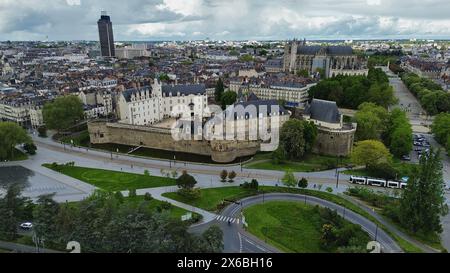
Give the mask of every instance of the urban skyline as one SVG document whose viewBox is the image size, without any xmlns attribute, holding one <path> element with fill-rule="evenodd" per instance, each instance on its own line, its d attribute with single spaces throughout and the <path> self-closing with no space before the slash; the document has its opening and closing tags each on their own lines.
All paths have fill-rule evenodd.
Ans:
<svg viewBox="0 0 450 273">
<path fill-rule="evenodd" d="M 341 3 L 330 1 L 323 1 L 319 4 L 309 0 L 289 1 L 233 1 L 227 2 L 199 0 L 179 1 L 170 0 L 146 1 L 129 1 L 125 4 L 118 1 L 65 0 L 46 1 L 37 5 L 25 0 L 16 1 L 2 0 L 0 4 L 0 36 L 2 40 L 47 40 L 95 40 L 96 19 L 101 10 L 106 10 L 113 19 L 115 26 L 116 40 L 121 41 L 201 40 L 207 38 L 218 40 L 283 40 L 295 37 L 306 37 L 311 40 L 318 39 L 409 39 L 413 38 L 424 39 L 446 39 L 450 38 L 449 21 L 445 12 L 450 7 L 448 2 L 439 0 L 427 1 L 408 1 L 408 5 L 403 1 L 373 0 L 352 0 Z"/>
</svg>

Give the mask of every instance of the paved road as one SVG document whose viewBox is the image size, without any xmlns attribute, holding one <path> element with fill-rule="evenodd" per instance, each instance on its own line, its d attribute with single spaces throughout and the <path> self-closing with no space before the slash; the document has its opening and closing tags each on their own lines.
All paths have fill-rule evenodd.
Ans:
<svg viewBox="0 0 450 273">
<path fill-rule="evenodd" d="M 123 155 L 114 155 L 112 161 L 109 153 L 98 151 L 87 150 L 84 148 L 72 148 L 66 147 L 65 151 L 63 146 L 48 139 L 44 140 L 35 138 L 36 143 L 38 147 L 38 153 L 26 161 L 15 163 L 6 163 L 6 165 L 11 164 L 18 164 L 44 175 L 61 182 L 62 184 L 82 192 L 78 194 L 66 195 L 60 194 L 55 196 L 56 201 L 62 202 L 69 201 L 78 201 L 91 194 L 95 188 L 83 182 L 60 174 L 45 168 L 40 164 L 52 162 L 64 163 L 73 161 L 79 166 L 115 170 L 121 170 L 125 172 L 138 173 L 142 174 L 146 170 L 150 170 L 152 175 L 161 176 L 160 170 L 176 170 L 180 173 L 182 169 L 186 169 L 197 179 L 199 188 L 205 188 L 229 186 L 235 186 L 243 182 L 252 178 L 257 178 L 261 185 L 273 186 L 279 184 L 279 180 L 284 174 L 283 172 L 245 169 L 241 170 L 239 165 L 226 166 L 227 170 L 233 169 L 237 171 L 238 175 L 236 182 L 224 184 L 219 181 L 219 172 L 225 167 L 188 163 L 190 164 L 178 163 L 171 167 L 169 162 Z M 337 194 L 345 191 L 349 185 L 346 181 L 349 177 L 345 175 L 340 175 L 340 182 L 338 190 L 335 187 L 335 170 L 315 173 L 296 173 L 296 177 L 306 177 L 309 181 L 309 187 L 312 188 L 314 184 L 322 184 L 324 189 L 331 186 Z M 149 192 L 160 200 L 165 200 L 175 203 L 175 201 L 168 200 L 161 196 L 162 193 L 175 190 L 175 188 L 167 187 L 158 189 L 143 189 L 138 191 L 139 194 Z M 204 222 L 210 221 L 215 215 L 181 203 L 175 205 L 200 213 L 204 216 Z M 5 163 L 0 163 L 0 166 L 5 165 Z"/>
<path fill-rule="evenodd" d="M 394 240 L 375 224 L 362 216 L 334 203 L 314 197 L 295 194 L 277 193 L 273 193 L 246 198 L 240 201 L 240 204 L 232 204 L 223 210 L 221 214 L 215 221 L 208 224 L 192 228 L 192 231 L 199 232 L 204 230 L 211 225 L 219 225 L 224 232 L 224 251 L 235 253 L 264 253 L 281 252 L 250 234 L 243 229 L 242 216 L 241 211 L 247 207 L 270 201 L 288 201 L 305 202 L 312 205 L 318 205 L 322 207 L 326 207 L 336 211 L 347 220 L 362 227 L 372 238 L 377 240 L 382 246 L 383 252 L 390 253 L 398 253 L 403 251 L 401 249 Z M 227 224 L 230 219 L 232 224 Z"/>
</svg>

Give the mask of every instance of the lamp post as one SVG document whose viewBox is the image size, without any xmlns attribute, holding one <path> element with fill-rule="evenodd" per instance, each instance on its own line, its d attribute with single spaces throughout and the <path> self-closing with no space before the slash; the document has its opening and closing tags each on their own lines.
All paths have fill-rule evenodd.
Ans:
<svg viewBox="0 0 450 273">
<path fill-rule="evenodd" d="M 336 184 L 336 188 L 340 187 L 339 186 L 339 171 L 337 174 Z"/>
<path fill-rule="evenodd" d="M 378 229 L 378 223 L 376 226 L 375 237 L 375 241 L 377 241 Z"/>
</svg>

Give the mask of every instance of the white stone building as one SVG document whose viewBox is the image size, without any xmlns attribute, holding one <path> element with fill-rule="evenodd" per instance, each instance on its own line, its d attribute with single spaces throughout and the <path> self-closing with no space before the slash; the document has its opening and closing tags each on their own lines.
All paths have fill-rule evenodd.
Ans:
<svg viewBox="0 0 450 273">
<path fill-rule="evenodd" d="M 175 117 L 202 117 L 208 115 L 207 101 L 207 97 L 205 85 L 201 84 L 183 85 L 164 85 L 156 79 L 152 87 L 146 87 L 138 89 L 130 89 L 121 93 L 118 98 L 118 111 L 120 122 L 135 125 L 151 125 L 159 122 L 166 118 Z"/>
</svg>

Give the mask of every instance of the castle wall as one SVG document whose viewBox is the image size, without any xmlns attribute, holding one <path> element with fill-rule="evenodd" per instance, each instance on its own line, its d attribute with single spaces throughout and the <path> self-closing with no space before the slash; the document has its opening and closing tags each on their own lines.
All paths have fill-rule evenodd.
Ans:
<svg viewBox="0 0 450 273">
<path fill-rule="evenodd" d="M 352 151 L 356 129 L 346 130 L 337 131 L 324 129 L 319 127 L 318 130 L 318 134 L 316 142 L 313 148 L 313 152 L 319 154 L 323 155 L 338 156 L 349 156 Z"/>
<path fill-rule="evenodd" d="M 226 163 L 234 161 L 237 157 L 249 156 L 253 155 L 260 150 L 260 143 L 256 141 L 209 141 L 205 140 L 195 141 L 185 140 L 175 141 L 172 137 L 170 129 L 165 129 L 161 128 L 114 123 L 98 122 L 89 122 L 88 128 L 91 144 L 104 144 L 109 143 L 133 146 L 139 146 L 177 152 L 182 152 L 208 156 L 211 156 L 212 160 L 222 163 Z"/>
</svg>

